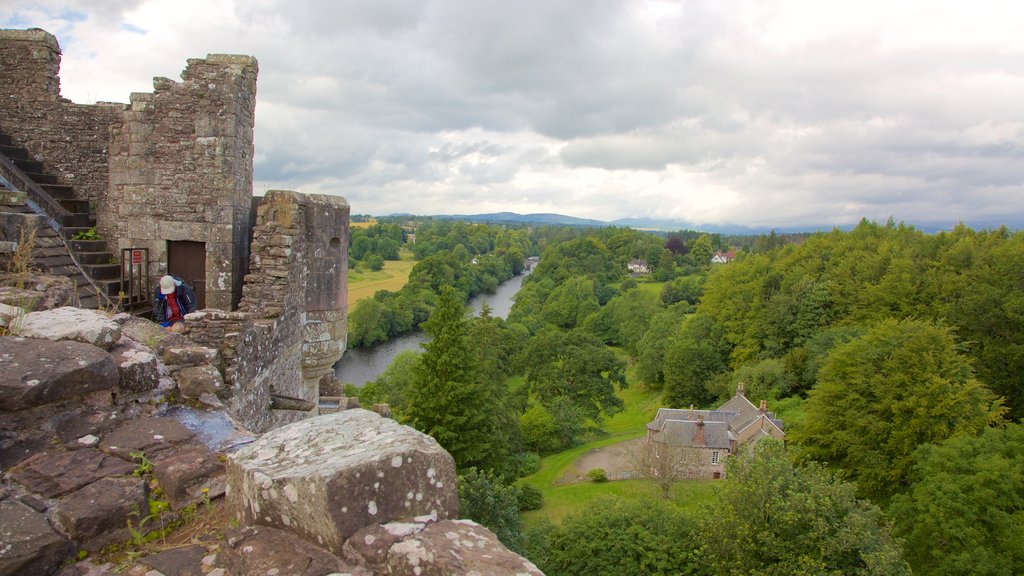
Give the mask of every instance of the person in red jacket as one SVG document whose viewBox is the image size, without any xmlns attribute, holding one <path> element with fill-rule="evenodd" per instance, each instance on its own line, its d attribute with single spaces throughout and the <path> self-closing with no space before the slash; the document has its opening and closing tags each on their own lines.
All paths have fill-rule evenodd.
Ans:
<svg viewBox="0 0 1024 576">
<path fill-rule="evenodd" d="M 184 316 L 196 310 L 197 302 L 193 289 L 180 278 L 170 275 L 166 275 L 161 278 L 154 302 L 153 315 L 154 320 L 167 329 L 178 323 L 184 323 Z"/>
</svg>

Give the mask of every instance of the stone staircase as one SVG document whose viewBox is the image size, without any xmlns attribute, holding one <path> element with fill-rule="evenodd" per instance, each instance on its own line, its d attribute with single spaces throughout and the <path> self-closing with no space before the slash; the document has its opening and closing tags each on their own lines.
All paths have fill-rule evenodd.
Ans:
<svg viewBox="0 0 1024 576">
<path fill-rule="evenodd" d="M 90 212 L 89 201 L 75 198 L 73 187 L 60 183 L 56 176 L 46 173 L 41 162 L 33 160 L 28 150 L 15 144 L 8 135 L 0 133 L 0 172 L 15 188 L 27 193 L 27 201 L 21 206 L 4 206 L 2 211 L 10 213 L 40 214 L 50 225 L 38 228 L 32 264 L 50 274 L 69 277 L 77 285 L 81 307 L 98 308 L 116 305 L 121 287 L 121 264 L 102 239 L 74 239 L 78 237 L 88 236 L 95 225 L 95 218 Z"/>
</svg>

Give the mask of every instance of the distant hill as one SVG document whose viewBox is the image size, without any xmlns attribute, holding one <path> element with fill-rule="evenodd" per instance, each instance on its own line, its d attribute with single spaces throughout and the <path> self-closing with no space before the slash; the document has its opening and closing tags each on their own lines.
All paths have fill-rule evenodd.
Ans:
<svg viewBox="0 0 1024 576">
<path fill-rule="evenodd" d="M 449 219 L 483 223 L 514 224 L 558 225 L 587 227 L 598 227 L 615 226 L 659 232 L 669 232 L 683 230 L 689 230 L 738 236 L 767 234 L 773 230 L 778 233 L 809 233 L 832 230 L 833 226 L 829 225 L 813 226 L 809 225 L 787 226 L 746 226 L 730 224 L 698 224 L 679 219 L 663 219 L 639 217 L 625 218 L 609 221 L 580 218 L 561 214 L 547 213 L 520 214 L 512 212 L 499 212 L 495 213 L 462 215 L 434 215 L 429 217 L 437 219 Z M 932 233 L 942 230 L 950 230 L 955 226 L 956 222 L 906 222 L 927 233 Z M 976 229 L 999 227 L 998 221 L 973 221 L 965 223 Z M 843 230 L 851 230 L 856 224 L 837 226 Z M 390 217 L 401 216 L 415 217 L 411 214 L 391 214 Z"/>
<path fill-rule="evenodd" d="M 464 215 L 452 215 L 434 216 L 438 218 L 449 218 L 473 222 L 502 223 L 521 223 L 576 226 L 593 226 L 598 227 L 609 226 L 608 222 L 597 220 L 579 218 L 565 215 L 549 213 L 521 214 L 510 212 L 499 212 L 486 214 Z"/>
</svg>

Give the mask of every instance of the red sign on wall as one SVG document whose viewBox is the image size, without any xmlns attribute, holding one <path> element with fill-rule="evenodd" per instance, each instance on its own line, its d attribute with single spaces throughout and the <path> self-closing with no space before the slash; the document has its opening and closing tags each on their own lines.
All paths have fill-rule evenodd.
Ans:
<svg viewBox="0 0 1024 576">
<path fill-rule="evenodd" d="M 143 260 L 143 250 L 132 250 L 131 258 L 132 264 L 141 264 Z"/>
</svg>

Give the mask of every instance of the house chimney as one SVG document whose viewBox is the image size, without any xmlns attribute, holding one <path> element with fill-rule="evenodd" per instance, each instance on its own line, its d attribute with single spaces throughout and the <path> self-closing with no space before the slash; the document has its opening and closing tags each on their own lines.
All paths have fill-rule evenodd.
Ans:
<svg viewBox="0 0 1024 576">
<path fill-rule="evenodd" d="M 689 408 L 688 420 L 693 420 L 694 418 L 694 410 L 695 406 L 691 403 L 690 407 Z"/>
<path fill-rule="evenodd" d="M 737 387 L 736 397 L 737 396 L 745 396 L 745 384 L 742 382 L 740 382 Z"/>
<path fill-rule="evenodd" d="M 760 402 L 759 410 L 759 414 L 765 414 L 767 411 L 766 399 L 762 399 Z"/>
<path fill-rule="evenodd" d="M 696 423 L 696 425 L 693 440 L 693 446 L 706 446 L 705 434 L 704 427 L 704 419 L 701 415 Z"/>
</svg>

